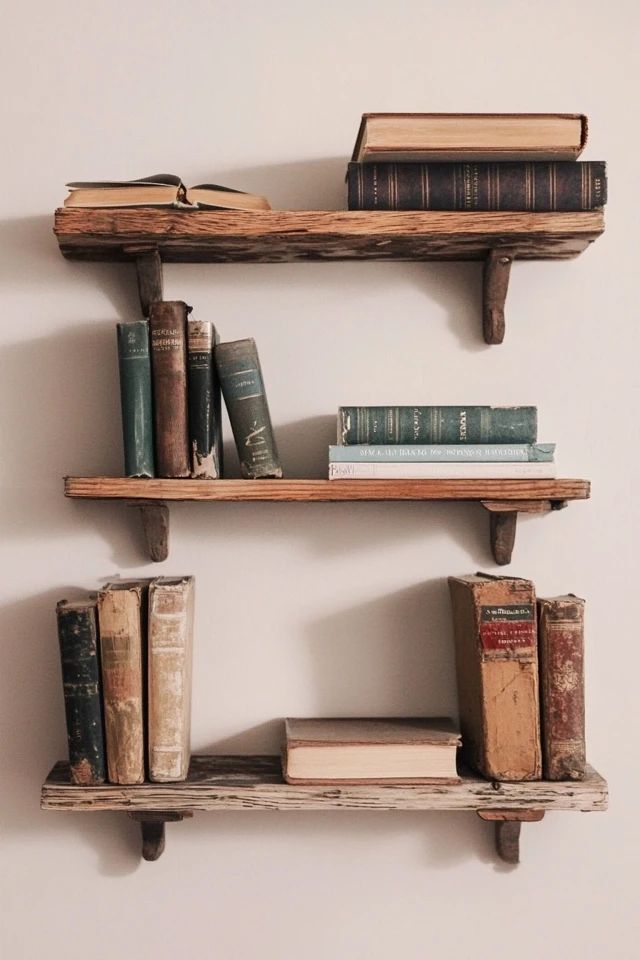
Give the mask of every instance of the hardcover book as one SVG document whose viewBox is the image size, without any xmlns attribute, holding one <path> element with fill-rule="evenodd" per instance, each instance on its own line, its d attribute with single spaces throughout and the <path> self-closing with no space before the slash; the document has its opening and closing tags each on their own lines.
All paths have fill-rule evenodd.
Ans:
<svg viewBox="0 0 640 960">
<path fill-rule="evenodd" d="M 214 361 L 214 347 L 219 338 L 212 322 L 189 318 L 187 322 L 189 435 L 191 459 L 191 477 L 198 479 L 218 479 L 222 476 L 221 465 L 222 450 L 221 433 L 221 396 L 217 372 Z"/>
<path fill-rule="evenodd" d="M 149 345 L 149 326 L 146 320 L 118 323 L 117 330 L 125 473 L 129 477 L 154 477 L 153 415 L 152 406 L 151 363 Z"/>
<path fill-rule="evenodd" d="M 584 677 L 584 600 L 572 595 L 538 600 L 542 726 L 543 771 L 546 780 L 581 780 L 584 776 L 586 763 Z"/>
<path fill-rule="evenodd" d="M 453 723 L 445 718 L 372 718 L 364 719 L 285 719 L 285 739 L 283 773 L 286 781 L 293 784 L 336 783 L 421 783 L 428 782 L 455 783 L 459 781 L 456 765 L 456 751 L 460 743 L 460 735 Z"/>
<path fill-rule="evenodd" d="M 540 780 L 542 771 L 541 752 L 535 591 L 532 583 L 524 579 L 478 575 L 449 579 L 453 616 L 459 708 L 465 762 L 486 777 L 498 781 Z"/>
<path fill-rule="evenodd" d="M 186 187 L 181 178 L 172 174 L 158 174 L 129 181 L 81 181 L 71 182 L 66 185 L 70 192 L 64 203 L 64 207 L 109 207 L 166 206 L 189 210 L 201 208 L 253 211 L 269 210 L 270 206 L 266 198 L 216 184 L 202 184 Z"/>
<path fill-rule="evenodd" d="M 80 785 L 93 785 L 103 783 L 106 778 L 106 768 L 100 682 L 96 612 L 96 599 L 79 601 L 60 600 L 56 608 L 68 743 L 71 782 Z"/>
<path fill-rule="evenodd" d="M 338 412 L 338 445 L 385 444 L 492 444 L 535 443 L 537 439 L 537 408 L 532 406 L 510 407 L 465 406 L 341 406 Z"/>
<path fill-rule="evenodd" d="M 356 462 L 369 463 L 367 462 L 437 463 L 554 462 L 555 443 L 543 444 L 442 444 L 378 445 L 374 444 L 344 445 L 329 445 L 329 463 Z"/>
<path fill-rule="evenodd" d="M 167 478 L 185 478 L 190 476 L 187 371 L 187 315 L 191 308 L 181 301 L 157 301 L 150 305 L 149 322 L 151 348 L 156 469 L 159 476 Z"/>
<path fill-rule="evenodd" d="M 425 462 L 380 461 L 373 460 L 366 462 L 333 462 L 329 464 L 329 480 L 348 479 L 482 479 L 548 479 L 556 477 L 556 465 L 552 462 Z"/>
</svg>

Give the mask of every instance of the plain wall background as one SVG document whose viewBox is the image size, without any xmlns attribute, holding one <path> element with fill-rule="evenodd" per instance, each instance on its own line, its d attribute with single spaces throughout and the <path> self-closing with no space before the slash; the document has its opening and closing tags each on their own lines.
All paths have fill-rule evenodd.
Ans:
<svg viewBox="0 0 640 960">
<path fill-rule="evenodd" d="M 637 605 L 638 335 L 636 230 L 638 13 L 634 2 L 409 2 L 229 2 L 27 3 L 5 10 L 2 33 L 3 119 L 1 398 L 3 441 L 2 548 L 2 934 L 8 958 L 169 958 L 199 954 L 228 960 L 437 958 L 635 957 L 637 894 Z M 610 192 L 606 236 L 570 263 L 517 263 L 512 271 L 505 345 L 487 348 L 480 333 L 479 264 L 168 265 L 165 297 L 186 299 L 228 339 L 254 335 L 259 346 L 271 408 L 288 476 L 323 476 L 337 406 L 342 403 L 534 403 L 540 407 L 540 440 L 558 442 L 560 474 L 592 479 L 593 499 L 546 518 L 520 520 L 513 565 L 502 572 L 533 578 L 542 596 L 572 591 L 587 598 L 587 726 L 590 761 L 611 781 L 611 812 L 591 816 L 557 813 L 522 829 L 522 865 L 514 870 L 495 862 L 491 827 L 472 814 L 367 813 L 207 814 L 168 828 L 167 851 L 155 865 L 139 861 L 139 829 L 123 815 L 40 812 L 40 783 L 66 746 L 54 613 L 55 600 L 99 587 L 109 577 L 193 573 L 197 579 L 193 750 L 270 753 L 279 747 L 279 719 L 285 715 L 439 713 L 457 711 L 446 576 L 496 569 L 488 553 L 487 518 L 475 505 L 177 505 L 172 508 L 172 553 L 164 565 L 145 564 L 135 520 L 124 505 L 64 500 L 62 475 L 120 474 L 121 458 L 115 323 L 139 315 L 132 266 L 65 262 L 52 235 L 52 216 L 69 179 L 128 178 L 164 170 L 268 194 L 275 208 L 343 208 L 344 172 L 363 110 L 585 111 L 592 129 L 585 158 L 609 161 Z"/>
</svg>

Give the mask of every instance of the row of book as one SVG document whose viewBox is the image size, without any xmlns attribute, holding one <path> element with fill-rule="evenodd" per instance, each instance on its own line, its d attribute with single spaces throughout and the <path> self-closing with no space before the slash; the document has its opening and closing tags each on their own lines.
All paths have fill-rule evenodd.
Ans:
<svg viewBox="0 0 640 960">
<path fill-rule="evenodd" d="M 188 317 L 191 308 L 181 301 L 159 301 L 150 304 L 149 319 L 120 323 L 117 328 L 125 474 L 132 477 L 219 479 L 222 475 L 221 391 L 224 398 L 244 477 L 253 479 L 282 476 L 265 393 L 257 348 L 253 338 L 221 344 L 213 323 Z"/>
<path fill-rule="evenodd" d="M 592 210 L 604 206 L 607 198 L 606 164 L 600 161 L 580 162 L 576 161 L 587 141 L 587 117 L 577 114 L 483 114 L 364 113 L 347 174 L 349 210 L 512 211 L 563 212 Z"/>
<path fill-rule="evenodd" d="M 359 406 L 339 407 L 337 444 L 329 446 L 329 479 L 463 479 L 486 478 L 507 479 L 528 478 L 547 479 L 556 476 L 555 443 L 537 443 L 537 408 L 533 406 L 506 407 L 474 406 Z"/>
<path fill-rule="evenodd" d="M 137 784 L 145 781 L 168 782 L 185 780 L 190 760 L 191 679 L 193 636 L 194 580 L 193 576 L 110 582 L 95 595 L 78 601 L 60 600 L 56 609 L 67 727 L 71 782 L 82 785 L 100 784 L 106 780 L 116 784 Z"/>
</svg>

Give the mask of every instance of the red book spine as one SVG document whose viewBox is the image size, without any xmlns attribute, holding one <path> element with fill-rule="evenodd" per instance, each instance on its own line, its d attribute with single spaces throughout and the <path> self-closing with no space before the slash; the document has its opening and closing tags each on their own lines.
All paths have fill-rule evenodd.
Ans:
<svg viewBox="0 0 640 960">
<path fill-rule="evenodd" d="M 152 374 L 156 471 L 158 476 L 168 478 L 190 478 L 187 384 L 187 315 L 190 309 L 186 304 L 180 301 L 159 301 L 151 304 L 149 319 Z"/>
</svg>

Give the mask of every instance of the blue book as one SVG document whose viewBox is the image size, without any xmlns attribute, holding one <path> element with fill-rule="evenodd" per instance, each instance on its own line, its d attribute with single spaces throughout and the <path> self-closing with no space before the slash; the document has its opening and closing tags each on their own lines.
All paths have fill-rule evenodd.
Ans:
<svg viewBox="0 0 640 960">
<path fill-rule="evenodd" d="M 333 445 L 329 447 L 329 463 L 344 462 L 403 462 L 407 463 L 434 462 L 554 462 L 555 443 L 541 443 L 539 444 L 473 444 L 395 445 L 373 444 L 345 445 Z"/>
</svg>

